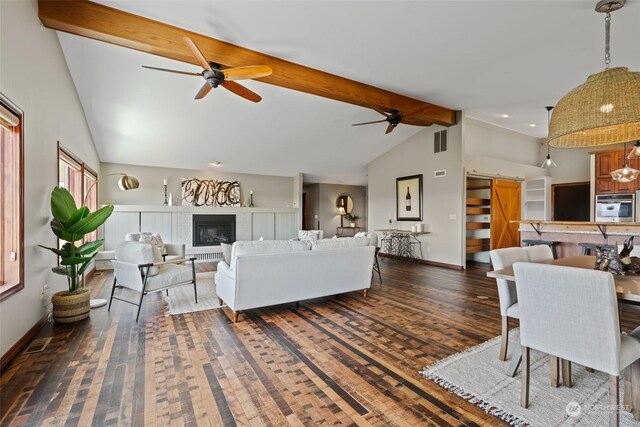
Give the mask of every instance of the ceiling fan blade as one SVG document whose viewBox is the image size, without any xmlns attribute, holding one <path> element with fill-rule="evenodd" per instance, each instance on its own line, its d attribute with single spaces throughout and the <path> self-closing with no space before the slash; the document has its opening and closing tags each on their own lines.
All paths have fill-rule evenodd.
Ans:
<svg viewBox="0 0 640 427">
<path fill-rule="evenodd" d="M 379 113 L 387 117 L 389 117 L 391 114 L 374 106 L 370 107 Z"/>
<path fill-rule="evenodd" d="M 183 37 L 184 42 L 190 50 L 192 54 L 202 68 L 207 69 L 211 69 L 211 66 L 202 53 L 196 45 L 191 39 L 187 37 Z"/>
<path fill-rule="evenodd" d="M 161 71 L 174 73 L 187 75 L 196 76 L 202 77 L 202 74 L 198 73 L 189 72 L 174 70 L 161 68 L 148 66 L 142 65 L 143 69 L 144 68 Z"/>
<path fill-rule="evenodd" d="M 352 126 L 358 126 L 372 124 L 377 123 L 386 122 L 386 119 L 382 119 L 382 120 L 367 122 L 355 124 L 352 124 Z"/>
<path fill-rule="evenodd" d="M 425 104 L 413 109 L 408 111 L 407 113 L 401 114 L 402 120 L 410 119 L 411 118 L 432 107 L 432 105 L 430 104 Z"/>
<path fill-rule="evenodd" d="M 211 91 L 212 87 L 208 82 L 205 82 L 205 83 L 200 90 L 199 90 L 194 99 L 198 100 L 204 97 Z"/>
<path fill-rule="evenodd" d="M 230 80 L 253 79 L 268 76 L 272 74 L 272 69 L 268 66 L 261 65 L 259 66 L 252 66 L 238 67 L 221 70 L 226 80 Z"/>
<path fill-rule="evenodd" d="M 385 134 L 388 134 L 392 132 L 396 126 L 392 124 L 389 124 L 389 125 L 386 130 Z"/>
<path fill-rule="evenodd" d="M 256 103 L 261 101 L 263 99 L 259 95 L 240 84 L 236 82 L 232 81 L 224 81 L 220 84 L 228 90 L 246 99 Z"/>
</svg>

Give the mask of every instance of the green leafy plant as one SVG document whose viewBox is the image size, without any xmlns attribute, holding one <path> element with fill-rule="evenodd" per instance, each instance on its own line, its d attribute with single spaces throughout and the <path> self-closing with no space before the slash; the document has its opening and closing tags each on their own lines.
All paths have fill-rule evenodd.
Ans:
<svg viewBox="0 0 640 427">
<path fill-rule="evenodd" d="M 78 290 L 83 284 L 81 280 L 82 276 L 96 255 L 98 250 L 104 243 L 103 239 L 85 243 L 77 247 L 75 242 L 83 240 L 85 235 L 94 231 L 107 220 L 113 211 L 113 206 L 109 205 L 92 212 L 85 206 L 78 208 L 71 194 L 64 187 L 55 187 L 51 194 L 51 210 L 53 217 L 50 223 L 51 229 L 55 235 L 66 243 L 60 249 L 38 245 L 53 252 L 60 257 L 60 265 L 52 268 L 53 272 L 67 277 L 70 292 Z"/>
<path fill-rule="evenodd" d="M 359 218 L 359 217 L 350 213 L 348 213 L 344 215 L 344 218 L 349 221 L 354 222 Z"/>
</svg>

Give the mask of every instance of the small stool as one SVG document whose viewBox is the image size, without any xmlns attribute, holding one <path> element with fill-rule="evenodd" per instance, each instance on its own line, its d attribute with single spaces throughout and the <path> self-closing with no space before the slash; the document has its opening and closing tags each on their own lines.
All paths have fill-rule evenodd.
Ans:
<svg viewBox="0 0 640 427">
<path fill-rule="evenodd" d="M 556 241 L 536 240 L 532 240 L 526 239 L 528 240 L 522 240 L 525 245 L 525 246 L 546 245 L 550 247 L 552 251 L 553 257 L 555 259 L 557 259 L 557 251 L 556 247 L 562 242 Z"/>
<path fill-rule="evenodd" d="M 613 245 L 604 244 L 592 243 L 580 243 L 578 244 L 582 249 L 582 255 L 591 255 L 593 250 L 594 252 L 596 247 L 600 247 L 604 249 L 616 249 L 617 251 L 617 246 Z"/>
<path fill-rule="evenodd" d="M 372 276 L 373 278 L 373 272 L 377 272 L 379 277 L 380 283 L 381 285 L 382 283 L 380 268 L 378 260 L 378 254 L 381 248 L 380 247 L 376 247 L 375 250 L 374 258 L 374 262 Z"/>
</svg>

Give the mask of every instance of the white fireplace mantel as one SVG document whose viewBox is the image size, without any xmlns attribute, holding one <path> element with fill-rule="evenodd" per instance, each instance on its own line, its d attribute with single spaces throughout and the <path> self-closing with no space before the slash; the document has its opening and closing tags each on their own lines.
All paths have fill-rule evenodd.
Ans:
<svg viewBox="0 0 640 427">
<path fill-rule="evenodd" d="M 112 250 L 118 243 L 122 241 L 127 233 L 143 231 L 159 232 L 166 242 L 179 243 L 184 243 L 188 254 L 192 254 L 207 259 L 220 251 L 220 246 L 193 246 L 193 215 L 204 214 L 236 215 L 236 240 L 257 240 L 262 237 L 267 240 L 276 239 L 288 239 L 296 236 L 301 223 L 301 213 L 299 208 L 231 207 L 156 206 L 141 205 L 114 205 L 114 212 L 104 225 L 105 250 Z"/>
</svg>

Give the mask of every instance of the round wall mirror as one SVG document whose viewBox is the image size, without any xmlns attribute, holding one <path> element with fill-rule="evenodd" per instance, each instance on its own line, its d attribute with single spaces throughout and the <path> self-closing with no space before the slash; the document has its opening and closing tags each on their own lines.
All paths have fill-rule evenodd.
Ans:
<svg viewBox="0 0 640 427">
<path fill-rule="evenodd" d="M 350 196 L 346 195 L 342 195 L 337 198 L 337 200 L 336 205 L 338 214 L 343 215 L 345 215 L 352 212 L 353 208 L 353 201 Z"/>
</svg>

